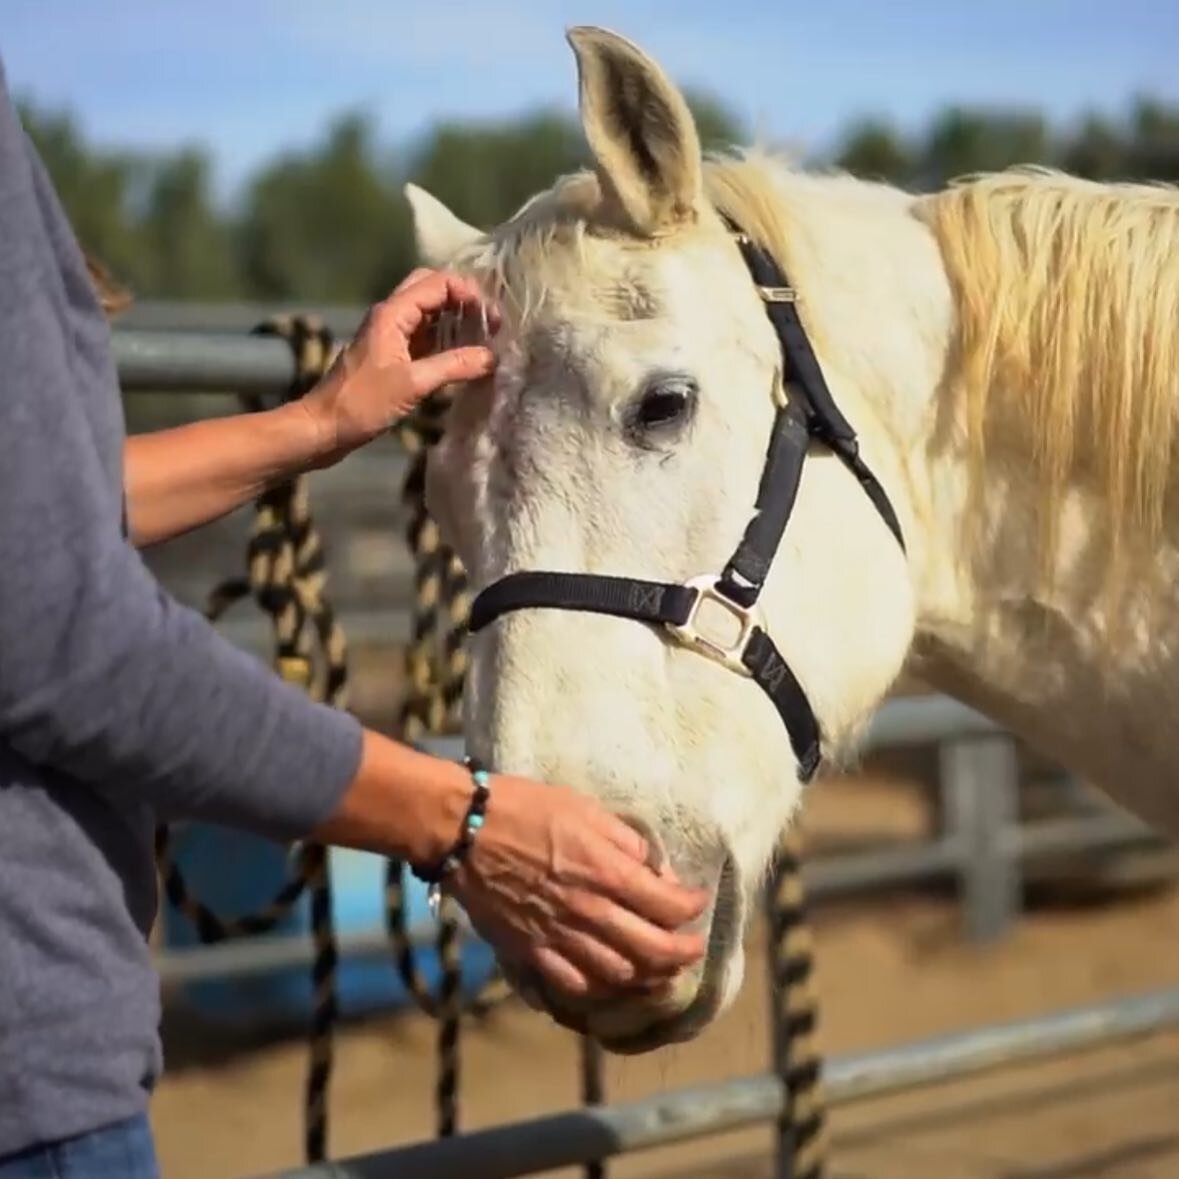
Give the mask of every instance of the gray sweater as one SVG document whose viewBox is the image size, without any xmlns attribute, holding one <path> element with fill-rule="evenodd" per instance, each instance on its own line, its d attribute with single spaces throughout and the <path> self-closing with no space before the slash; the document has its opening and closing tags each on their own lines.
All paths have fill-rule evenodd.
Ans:
<svg viewBox="0 0 1179 1179">
<path fill-rule="evenodd" d="M 151 839 L 156 820 L 194 819 L 230 825 L 284 841 L 301 837 L 332 810 L 359 764 L 361 737 L 355 718 L 311 702 L 162 591 L 122 532 L 124 424 L 105 320 L 90 287 L 80 252 L 44 171 L 18 122 L 0 64 L 0 1157 L 31 1144 L 82 1132 L 141 1111 L 160 1068 L 159 993 L 146 942 L 157 906 Z"/>
</svg>

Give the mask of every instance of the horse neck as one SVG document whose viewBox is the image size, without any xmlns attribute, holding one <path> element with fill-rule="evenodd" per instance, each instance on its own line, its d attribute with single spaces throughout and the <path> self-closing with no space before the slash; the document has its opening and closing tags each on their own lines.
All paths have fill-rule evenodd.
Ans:
<svg viewBox="0 0 1179 1179">
<path fill-rule="evenodd" d="M 1178 746 L 1171 734 L 1179 706 L 1179 549 L 1173 532 L 1150 557 L 1161 575 L 1148 585 L 1131 580 L 1112 614 L 1101 595 L 1103 506 L 1074 487 L 1059 504 L 1060 553 L 1049 588 L 1042 580 L 1036 494 L 1020 458 L 998 451 L 989 456 L 983 473 L 985 525 L 980 526 L 968 497 L 964 458 L 927 452 L 922 468 L 926 508 L 920 523 L 920 561 L 916 571 L 917 623 L 911 654 L 912 669 L 929 685 L 985 713 L 1069 770 L 1101 787 L 1141 816 L 1179 835 L 1179 792 L 1174 785 Z M 1107 641 L 1116 620 L 1116 641 Z"/>
</svg>

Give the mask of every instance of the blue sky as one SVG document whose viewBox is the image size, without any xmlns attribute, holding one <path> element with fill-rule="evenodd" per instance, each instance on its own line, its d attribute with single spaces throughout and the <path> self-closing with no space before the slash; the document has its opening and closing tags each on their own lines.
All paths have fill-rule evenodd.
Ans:
<svg viewBox="0 0 1179 1179">
<path fill-rule="evenodd" d="M 657 58 L 679 82 L 709 88 L 764 137 L 818 150 L 850 120 L 863 115 L 885 116 L 910 129 L 945 102 L 1036 108 L 1062 121 L 1091 106 L 1120 113 L 1138 92 L 1179 100 L 1179 3 L 1158 0 L 746 0 L 330 0 L 1 0 L 0 51 L 12 91 L 51 106 L 73 108 L 90 138 L 102 143 L 152 148 L 199 142 L 216 154 L 218 191 L 228 194 L 260 160 L 319 136 L 331 115 L 347 108 L 370 112 L 383 138 L 396 145 L 437 119 L 499 117 L 544 104 L 575 107 L 575 71 L 563 30 L 578 22 L 605 25 L 631 37 Z"/>
</svg>

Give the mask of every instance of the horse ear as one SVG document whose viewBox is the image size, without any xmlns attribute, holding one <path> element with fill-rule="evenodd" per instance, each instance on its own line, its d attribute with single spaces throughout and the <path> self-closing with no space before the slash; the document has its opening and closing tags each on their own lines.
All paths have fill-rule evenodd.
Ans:
<svg viewBox="0 0 1179 1179">
<path fill-rule="evenodd" d="M 483 236 L 481 231 L 458 218 L 446 205 L 425 190 L 411 183 L 404 185 L 404 193 L 411 207 L 414 228 L 415 244 L 419 262 L 427 267 L 438 268 L 447 265 L 458 251 Z"/>
<path fill-rule="evenodd" d="M 578 63 L 580 116 L 605 194 L 616 202 L 634 230 L 642 236 L 656 236 L 694 220 L 702 199 L 702 153 L 696 124 L 684 98 L 659 67 L 632 43 L 607 29 L 583 26 L 570 29 L 566 35 Z"/>
</svg>

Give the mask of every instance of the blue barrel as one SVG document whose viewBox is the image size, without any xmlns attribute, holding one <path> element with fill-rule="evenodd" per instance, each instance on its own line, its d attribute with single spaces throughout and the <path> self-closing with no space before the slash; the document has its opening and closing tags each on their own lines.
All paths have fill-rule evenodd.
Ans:
<svg viewBox="0 0 1179 1179">
<path fill-rule="evenodd" d="M 286 849 L 270 841 L 235 831 L 199 824 L 187 824 L 172 830 L 171 854 L 191 891 L 218 914 L 228 918 L 262 909 L 273 897 L 293 868 Z M 305 1023 L 314 1008 L 310 965 L 186 983 L 181 991 L 188 1006 L 204 1017 L 228 1024 Z M 337 935 L 384 930 L 384 858 L 366 853 L 332 847 L 329 851 L 333 914 Z M 411 1001 L 390 954 L 360 957 L 341 954 L 337 973 L 338 1005 L 343 1017 L 397 1009 Z M 463 938 L 461 961 L 463 990 L 469 994 L 479 991 L 494 970 L 494 958 L 489 946 L 477 938 Z M 162 915 L 163 949 L 186 949 L 200 944 L 190 921 L 168 904 Z M 406 872 L 405 891 L 409 926 L 436 927 L 428 907 L 425 885 Z M 309 898 L 304 894 L 285 920 L 262 938 L 280 938 L 310 933 Z M 431 987 L 438 987 L 440 968 L 436 950 L 428 943 L 417 952 L 421 974 Z"/>
</svg>

